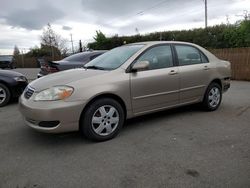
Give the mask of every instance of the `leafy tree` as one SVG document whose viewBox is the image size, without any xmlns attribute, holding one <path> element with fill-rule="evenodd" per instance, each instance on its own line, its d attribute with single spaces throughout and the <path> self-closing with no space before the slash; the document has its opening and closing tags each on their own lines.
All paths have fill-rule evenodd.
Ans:
<svg viewBox="0 0 250 188">
<path fill-rule="evenodd" d="M 56 49 L 56 52 L 60 51 L 60 55 L 65 55 L 68 51 L 68 47 L 67 49 L 66 43 L 67 41 L 54 31 L 49 23 L 48 23 L 46 28 L 44 29 L 42 34 L 41 37 L 41 46 L 50 46 L 51 48 L 51 56 L 54 58 L 57 54 L 56 55 L 54 49 Z"/>
<path fill-rule="evenodd" d="M 239 29 L 239 30 L 238 34 L 239 32 L 241 39 L 239 42 L 242 42 L 239 45 L 246 47 L 250 46 L 250 20 L 246 20 L 242 21 L 238 29 Z"/>
<path fill-rule="evenodd" d="M 35 58 L 42 57 L 51 57 L 52 59 L 51 54 L 51 50 L 53 50 L 54 55 L 53 59 L 60 59 L 61 55 L 60 51 L 55 47 L 54 46 L 50 46 L 41 44 L 41 47 L 39 47 L 35 46 L 35 47 L 30 49 L 30 50 L 26 55 L 26 56 L 31 57 L 37 57 Z"/>
<path fill-rule="evenodd" d="M 20 52 L 18 47 L 17 46 L 16 44 L 14 47 L 13 56 L 16 57 L 20 55 Z"/>
</svg>

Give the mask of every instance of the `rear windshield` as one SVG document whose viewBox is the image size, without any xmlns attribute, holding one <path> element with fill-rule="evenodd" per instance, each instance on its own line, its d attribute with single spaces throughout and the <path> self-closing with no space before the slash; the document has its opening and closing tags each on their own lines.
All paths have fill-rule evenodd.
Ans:
<svg viewBox="0 0 250 188">
<path fill-rule="evenodd" d="M 0 56 L 0 61 L 12 61 L 13 59 L 13 57 L 11 56 Z"/>
<path fill-rule="evenodd" d="M 80 53 L 72 55 L 63 59 L 63 60 L 68 61 L 84 61 L 88 59 L 91 53 L 89 52 L 82 52 L 84 53 Z"/>
</svg>

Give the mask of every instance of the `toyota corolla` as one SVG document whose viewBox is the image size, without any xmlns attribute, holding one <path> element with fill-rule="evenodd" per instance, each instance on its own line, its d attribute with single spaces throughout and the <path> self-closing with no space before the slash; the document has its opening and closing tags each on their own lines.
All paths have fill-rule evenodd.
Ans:
<svg viewBox="0 0 250 188">
<path fill-rule="evenodd" d="M 126 119 L 162 110 L 189 104 L 197 103 L 201 103 L 204 108 L 209 111 L 217 110 L 222 100 L 222 95 L 230 86 L 230 78 L 231 74 L 230 63 L 219 59 L 205 49 L 195 44 L 182 42 L 164 41 L 166 42 L 146 42 L 130 44 L 115 48 L 86 64 L 84 68 L 65 71 L 37 79 L 29 84 L 19 100 L 19 107 L 22 114 L 27 125 L 39 131 L 51 133 L 56 133 L 79 130 L 88 138 L 93 140 L 102 141 L 110 139 L 116 136 L 121 129 Z"/>
</svg>

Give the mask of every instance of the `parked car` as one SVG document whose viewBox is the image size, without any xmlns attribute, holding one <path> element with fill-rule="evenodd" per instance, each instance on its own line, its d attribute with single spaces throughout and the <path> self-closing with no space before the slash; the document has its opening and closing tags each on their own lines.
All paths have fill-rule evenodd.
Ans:
<svg viewBox="0 0 250 188">
<path fill-rule="evenodd" d="M 5 69 L 5 68 L 9 68 L 11 69 L 15 68 L 14 61 L 14 60 L 13 56 L 9 55 L 0 55 L 0 68 Z"/>
<path fill-rule="evenodd" d="M 14 98 L 18 98 L 22 93 L 28 84 L 27 78 L 23 75 L 21 73 L 13 72 L 15 71 L 4 70 L 0 70 L 0 107 L 2 107 L 6 105 L 10 100 Z"/>
<path fill-rule="evenodd" d="M 86 52 L 83 52 L 72 55 L 65 58 L 59 61 L 47 61 L 43 59 L 38 59 L 38 60 L 40 64 L 40 71 L 37 76 L 39 78 L 45 75 L 61 71 L 76 68 L 80 68 L 84 66 L 85 64 L 102 54 L 106 52 L 107 51 L 90 51 Z"/>
<path fill-rule="evenodd" d="M 231 74 L 230 63 L 219 59 L 205 49 L 195 44 L 189 43 L 169 41 L 170 42 L 145 42 L 125 45 L 114 49 L 98 57 L 85 65 L 85 69 L 77 69 L 65 71 L 44 77 L 30 83 L 26 90 L 20 99 L 20 110 L 25 118 L 25 123 L 29 126 L 42 132 L 55 133 L 80 130 L 86 137 L 94 140 L 101 141 L 107 140 L 116 136 L 122 127 L 126 119 L 141 115 L 184 105 L 196 103 L 201 103 L 206 110 L 211 111 L 216 110 L 220 105 L 222 98 L 222 93 L 226 91 L 230 86 L 230 78 Z"/>
</svg>

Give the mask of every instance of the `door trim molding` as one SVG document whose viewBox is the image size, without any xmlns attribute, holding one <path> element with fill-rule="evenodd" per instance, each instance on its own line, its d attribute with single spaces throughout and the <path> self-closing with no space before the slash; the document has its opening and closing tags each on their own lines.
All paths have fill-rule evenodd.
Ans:
<svg viewBox="0 0 250 188">
<path fill-rule="evenodd" d="M 198 85 L 200 86 L 195 86 L 186 88 L 180 89 L 180 92 L 186 91 L 194 89 L 197 89 L 202 88 L 207 86 L 205 85 Z"/>
<path fill-rule="evenodd" d="M 177 93 L 180 91 L 178 90 L 173 90 L 175 91 L 164 92 L 152 94 L 146 95 L 135 97 L 133 97 L 134 100 L 147 98 L 152 97 L 161 96 L 162 95 L 166 95 L 170 94 Z"/>
</svg>

